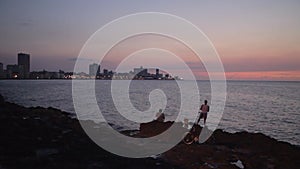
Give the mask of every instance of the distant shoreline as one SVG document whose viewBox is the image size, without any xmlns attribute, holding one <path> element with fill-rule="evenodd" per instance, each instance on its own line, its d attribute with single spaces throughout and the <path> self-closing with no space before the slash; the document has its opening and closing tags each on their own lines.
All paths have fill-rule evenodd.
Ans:
<svg viewBox="0 0 300 169">
<path fill-rule="evenodd" d="M 129 80 L 125 79 L 121 80 L 123 79 L 0 79 L 0 81 L 35 81 L 44 81 L 61 80 L 85 80 L 108 81 L 116 80 L 119 81 L 132 81 L 130 80 L 139 81 L 178 81 L 174 79 L 166 79 L 162 80 L 154 79 L 133 79 Z M 300 79 L 299 81 L 293 80 L 226 80 L 226 82 L 283 82 L 300 83 Z M 177 80 L 180 81 L 195 81 L 193 80 L 188 79 L 185 79 L 181 80 Z M 195 80 L 197 81 L 201 81 L 206 82 L 211 80 Z M 224 81 L 222 80 L 212 80 L 217 82 L 220 81 Z"/>
</svg>

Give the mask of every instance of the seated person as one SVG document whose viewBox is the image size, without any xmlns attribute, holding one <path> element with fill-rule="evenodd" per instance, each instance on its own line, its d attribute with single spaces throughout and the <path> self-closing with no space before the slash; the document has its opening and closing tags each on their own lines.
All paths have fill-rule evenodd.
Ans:
<svg viewBox="0 0 300 169">
<path fill-rule="evenodd" d="M 165 118 L 165 116 L 163 112 L 162 113 L 162 109 L 159 109 L 159 111 L 156 115 L 157 119 L 156 120 L 160 122 L 164 122 Z"/>
</svg>

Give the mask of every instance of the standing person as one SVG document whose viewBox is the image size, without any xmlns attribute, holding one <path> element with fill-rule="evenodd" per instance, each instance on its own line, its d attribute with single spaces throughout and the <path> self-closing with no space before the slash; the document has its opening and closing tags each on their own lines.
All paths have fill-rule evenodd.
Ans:
<svg viewBox="0 0 300 169">
<path fill-rule="evenodd" d="M 157 119 L 156 120 L 160 122 L 164 122 L 165 118 L 165 116 L 163 112 L 162 113 L 162 109 L 159 109 L 159 111 L 156 115 Z"/>
<path fill-rule="evenodd" d="M 206 124 L 207 114 L 209 112 L 209 108 L 210 108 L 208 104 L 207 106 L 207 102 L 209 101 L 205 100 L 204 103 L 205 104 L 202 104 L 200 108 L 200 112 L 198 113 L 200 113 L 200 117 L 198 118 L 197 125 L 202 117 L 203 119 L 204 117 L 204 126 Z"/>
</svg>

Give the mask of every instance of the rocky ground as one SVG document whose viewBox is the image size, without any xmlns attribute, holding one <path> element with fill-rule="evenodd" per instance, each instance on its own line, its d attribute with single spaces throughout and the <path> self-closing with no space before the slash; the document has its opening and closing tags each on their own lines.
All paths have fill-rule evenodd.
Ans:
<svg viewBox="0 0 300 169">
<path fill-rule="evenodd" d="M 254 133 L 242 132 L 231 134 L 218 129 L 219 130 L 214 131 L 211 137 L 203 144 L 195 144 L 188 145 L 181 143 L 176 146 L 162 155 L 163 159 L 172 164 L 185 168 L 218 168 L 222 169 L 233 168 L 242 168 L 265 169 L 272 169 L 299 168 L 300 164 L 299 160 L 300 154 L 300 148 L 287 143 L 278 141 L 260 133 Z M 144 136 L 150 136 L 155 135 L 162 131 L 152 130 L 152 133 L 150 128 L 162 128 L 160 127 L 154 127 L 161 125 L 156 122 L 152 122 L 147 124 L 142 124 L 140 133 Z M 197 125 L 198 134 L 202 128 Z"/>
<path fill-rule="evenodd" d="M 255 134 L 244 132 L 232 134 L 217 130 L 213 133 L 213 137 L 204 143 L 187 145 L 182 142 L 170 150 L 164 153 L 158 158 L 152 158 L 134 159 L 121 157 L 110 153 L 102 149 L 89 139 L 82 129 L 77 119 L 73 118 L 68 113 L 52 108 L 43 108 L 39 107 L 31 108 L 27 108 L 11 103 L 5 102 L 0 95 L 0 169 L 31 168 L 47 169 L 58 168 L 82 169 L 107 168 L 193 168 L 197 169 L 202 168 L 257 168 L 261 169 L 265 168 L 274 169 L 278 168 L 287 169 L 299 168 L 300 148 L 286 143 L 277 141 L 262 134 Z M 142 124 L 140 129 L 135 136 L 138 137 L 145 137 L 152 136 L 164 130 L 170 126 L 172 122 L 165 123 L 151 122 L 152 123 Z M 199 132 L 202 127 L 198 127 Z"/>
</svg>

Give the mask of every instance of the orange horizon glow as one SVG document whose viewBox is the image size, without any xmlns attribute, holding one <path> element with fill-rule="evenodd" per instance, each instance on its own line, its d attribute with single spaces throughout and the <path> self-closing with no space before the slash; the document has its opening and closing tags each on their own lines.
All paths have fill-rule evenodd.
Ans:
<svg viewBox="0 0 300 169">
<path fill-rule="evenodd" d="M 225 76 L 227 80 L 253 80 L 272 81 L 300 81 L 300 71 L 259 71 L 255 72 L 225 72 Z M 209 80 L 208 73 L 206 72 L 194 72 L 199 78 L 200 76 L 200 80 Z M 210 74 L 218 79 L 218 76 L 224 75 L 222 74 L 224 73 L 216 72 Z"/>
<path fill-rule="evenodd" d="M 280 80 L 289 81 L 300 81 L 300 71 L 261 71 L 257 72 L 226 72 L 226 78 L 229 80 L 261 80 L 282 81 Z"/>
</svg>

